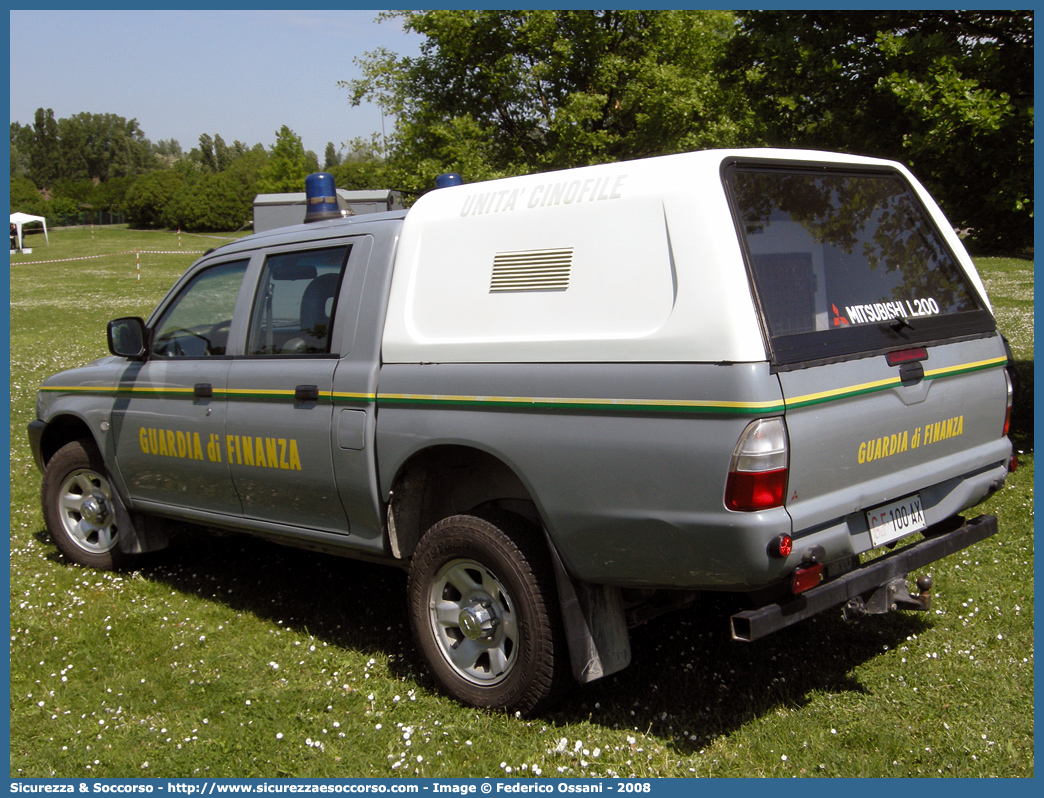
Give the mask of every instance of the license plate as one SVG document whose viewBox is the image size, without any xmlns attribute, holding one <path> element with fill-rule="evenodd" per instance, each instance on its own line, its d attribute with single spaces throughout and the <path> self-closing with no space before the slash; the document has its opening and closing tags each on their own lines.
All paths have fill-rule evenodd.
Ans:
<svg viewBox="0 0 1044 798">
<path fill-rule="evenodd" d="M 913 495 L 902 500 L 874 508 L 866 512 L 872 544 L 876 547 L 891 543 L 926 527 L 919 495 Z"/>
</svg>

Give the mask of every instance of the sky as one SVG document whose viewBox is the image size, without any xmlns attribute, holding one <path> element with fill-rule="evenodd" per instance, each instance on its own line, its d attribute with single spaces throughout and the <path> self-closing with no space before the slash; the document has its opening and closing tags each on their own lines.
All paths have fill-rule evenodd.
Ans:
<svg viewBox="0 0 1044 798">
<path fill-rule="evenodd" d="M 397 20 L 375 23 L 378 11 L 361 10 L 113 11 L 11 11 L 10 16 L 10 121 L 32 125 L 36 108 L 52 108 L 57 119 L 83 112 L 110 113 L 136 120 L 150 142 L 176 138 L 185 152 L 198 145 L 200 134 L 220 135 L 228 145 L 236 140 L 271 147 L 281 126 L 286 124 L 322 162 L 328 141 L 339 147 L 349 140 L 382 132 L 381 111 L 371 104 L 352 108 L 347 90 L 338 87 L 336 82 L 361 76 L 354 59 L 382 46 L 401 55 L 417 55 L 422 36 L 404 32 Z M 390 118 L 384 128 L 391 133 Z"/>
</svg>

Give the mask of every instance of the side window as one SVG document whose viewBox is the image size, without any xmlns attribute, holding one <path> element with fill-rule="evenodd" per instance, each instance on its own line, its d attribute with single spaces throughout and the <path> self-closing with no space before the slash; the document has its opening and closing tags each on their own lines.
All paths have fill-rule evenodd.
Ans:
<svg viewBox="0 0 1044 798">
<path fill-rule="evenodd" d="M 207 269 L 196 275 L 167 308 L 154 328 L 151 354 L 163 357 L 197 357 L 225 355 L 234 307 L 249 260 L 242 260 L 221 264 Z"/>
<path fill-rule="evenodd" d="M 331 353 L 331 334 L 337 297 L 350 247 L 340 246 L 272 255 L 267 258 L 261 275 L 252 313 L 247 348 L 247 355 L 310 355 Z"/>
</svg>

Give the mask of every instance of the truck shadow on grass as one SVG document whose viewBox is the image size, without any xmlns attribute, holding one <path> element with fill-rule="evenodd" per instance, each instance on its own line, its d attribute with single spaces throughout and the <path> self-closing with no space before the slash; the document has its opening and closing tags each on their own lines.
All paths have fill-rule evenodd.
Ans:
<svg viewBox="0 0 1044 798">
<path fill-rule="evenodd" d="M 573 691 L 542 717 L 555 726 L 586 722 L 650 734 L 684 754 L 699 750 L 710 742 L 779 707 L 801 707 L 812 693 L 867 692 L 852 672 L 858 665 L 902 644 L 909 635 L 922 633 L 928 626 L 921 616 L 900 613 L 844 623 L 839 608 L 751 644 L 728 640 L 729 615 L 742 608 L 734 597 L 711 597 L 632 630 L 632 663 L 626 670 Z M 412 639 L 406 609 L 406 574 L 400 570 L 285 547 L 244 536 L 216 537 L 199 531 L 178 536 L 169 550 L 146 558 L 138 570 L 145 578 L 179 592 L 217 602 L 334 646 L 386 659 L 392 674 L 435 694 L 439 692 Z"/>
<path fill-rule="evenodd" d="M 239 612 L 245 612 L 303 634 L 311 635 L 331 645 L 365 652 L 393 655 L 412 645 L 405 601 L 406 573 L 398 569 L 282 546 L 245 535 L 215 535 L 189 528 L 172 537 L 172 544 L 169 550 L 151 555 L 141 569 L 146 578 L 164 583 L 180 591 L 222 603 Z"/>
<path fill-rule="evenodd" d="M 632 660 L 629 668 L 583 689 L 560 707 L 557 717 L 562 722 L 586 720 L 652 734 L 682 754 L 691 754 L 704 748 L 713 741 L 778 708 L 799 708 L 810 703 L 812 694 L 869 692 L 853 673 L 857 667 L 889 650 L 899 649 L 910 635 L 921 634 L 930 627 L 921 614 L 897 613 L 844 622 L 840 607 L 751 643 L 735 642 L 729 638 L 729 615 L 746 607 L 737 598 L 710 596 L 691 607 L 632 630 Z"/>
</svg>

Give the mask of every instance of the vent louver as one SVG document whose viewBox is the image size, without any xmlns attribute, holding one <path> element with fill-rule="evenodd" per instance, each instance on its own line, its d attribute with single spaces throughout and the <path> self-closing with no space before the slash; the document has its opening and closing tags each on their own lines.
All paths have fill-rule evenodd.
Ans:
<svg viewBox="0 0 1044 798">
<path fill-rule="evenodd" d="M 495 253 L 490 288 L 490 293 L 538 291 L 564 291 L 568 289 L 573 255 L 573 247 L 568 248 L 521 251 Z"/>
</svg>

